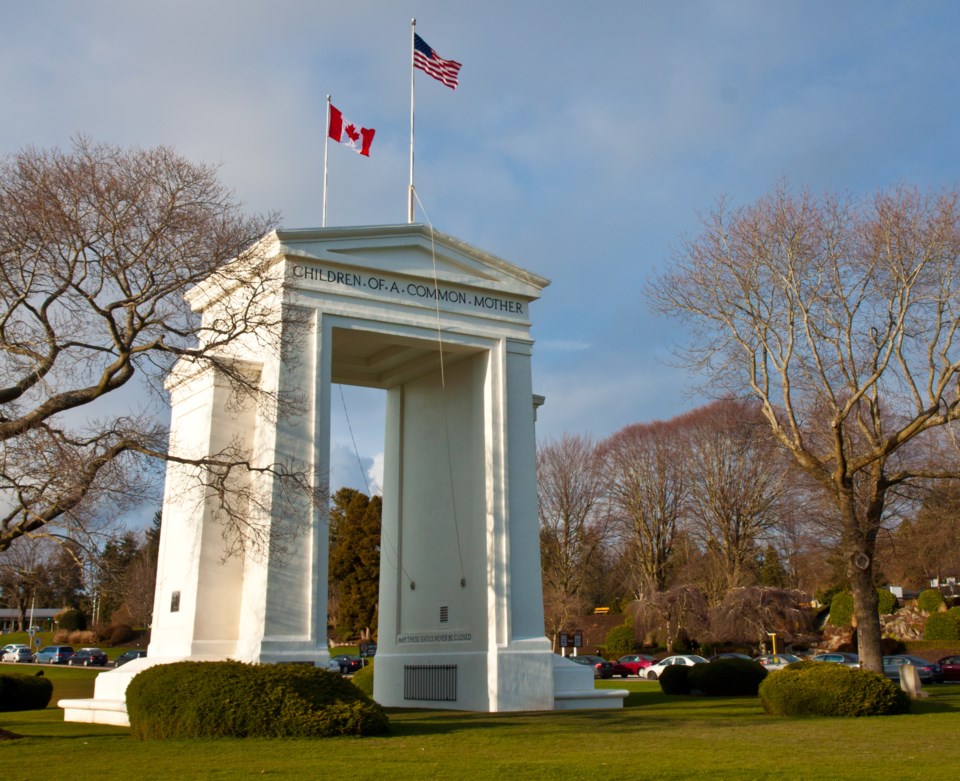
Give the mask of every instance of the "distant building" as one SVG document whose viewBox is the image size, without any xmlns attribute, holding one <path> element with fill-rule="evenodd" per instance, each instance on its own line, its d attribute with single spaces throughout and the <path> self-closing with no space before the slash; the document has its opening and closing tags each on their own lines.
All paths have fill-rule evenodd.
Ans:
<svg viewBox="0 0 960 781">
<path fill-rule="evenodd" d="M 897 585 L 888 585 L 884 587 L 891 592 L 896 597 L 900 600 L 912 600 L 917 599 L 920 592 L 914 589 L 910 589 Z"/>
<path fill-rule="evenodd" d="M 960 576 L 952 575 L 930 579 L 930 587 L 939 589 L 945 598 L 952 598 L 960 597 Z"/>
<path fill-rule="evenodd" d="M 31 623 L 40 631 L 52 631 L 53 627 L 53 617 L 64 608 L 37 608 L 32 610 L 28 608 L 24 614 L 26 629 Z M 14 608 L 0 608 L 0 633 L 17 631 L 19 627 L 20 612 Z"/>
</svg>

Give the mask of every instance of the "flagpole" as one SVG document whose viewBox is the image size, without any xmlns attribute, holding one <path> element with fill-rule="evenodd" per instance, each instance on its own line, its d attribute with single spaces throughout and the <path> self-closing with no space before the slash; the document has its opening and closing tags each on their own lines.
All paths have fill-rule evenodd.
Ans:
<svg viewBox="0 0 960 781">
<path fill-rule="evenodd" d="M 414 62 L 415 27 L 416 23 L 415 17 L 411 19 L 411 73 L 410 104 L 410 151 L 409 174 L 408 207 L 408 223 L 412 224 L 414 221 L 414 75 L 415 71 Z"/>
<path fill-rule="evenodd" d="M 322 213 L 322 227 L 326 226 L 327 196 L 328 172 L 328 158 L 330 115 L 331 97 L 328 93 L 326 97 L 326 118 L 324 132 L 325 143 L 324 148 L 323 190 Z"/>
</svg>

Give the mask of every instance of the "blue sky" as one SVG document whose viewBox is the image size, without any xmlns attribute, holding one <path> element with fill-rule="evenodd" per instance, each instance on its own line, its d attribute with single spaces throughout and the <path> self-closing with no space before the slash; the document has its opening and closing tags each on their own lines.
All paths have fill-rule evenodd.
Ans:
<svg viewBox="0 0 960 781">
<path fill-rule="evenodd" d="M 537 422 L 540 441 L 568 432 L 603 437 L 630 423 L 671 417 L 702 403 L 694 377 L 665 363 L 683 331 L 646 310 L 640 291 L 651 275 L 668 266 L 681 237 L 697 231 L 697 216 L 726 194 L 737 204 L 750 203 L 784 178 L 795 188 L 863 194 L 903 182 L 933 189 L 957 186 L 960 130 L 960 4 L 953 2 L 646 1 L 577 3 L 558 0 L 308 2 L 243 0 L 87 1 L 35 0 L 0 11 L 5 33 L 0 55 L 0 148 L 6 154 L 27 145 L 66 146 L 75 133 L 122 145 L 170 145 L 191 159 L 219 164 L 222 179 L 252 211 L 280 211 L 286 228 L 321 225 L 325 94 L 349 117 L 378 131 L 369 160 L 331 144 L 328 225 L 405 223 L 409 142 L 410 18 L 417 17 L 417 32 L 443 56 L 464 63 L 456 92 L 417 72 L 416 182 L 428 218 L 437 228 L 553 280 L 533 309 L 535 391 L 548 397 Z M 344 398 L 361 458 L 369 465 L 382 447 L 381 394 L 346 389 Z M 334 395 L 334 484 L 363 486 L 338 393 Z"/>
</svg>

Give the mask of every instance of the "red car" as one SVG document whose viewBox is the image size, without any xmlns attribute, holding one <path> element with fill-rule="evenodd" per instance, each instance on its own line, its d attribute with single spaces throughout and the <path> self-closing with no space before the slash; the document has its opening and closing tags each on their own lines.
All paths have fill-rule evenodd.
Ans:
<svg viewBox="0 0 960 781">
<path fill-rule="evenodd" d="M 938 662 L 942 671 L 944 681 L 953 681 L 960 682 L 960 655 L 955 655 L 942 658 Z"/>
<path fill-rule="evenodd" d="M 642 654 L 635 654 L 621 657 L 617 663 L 628 670 L 629 674 L 636 675 L 640 675 L 642 670 L 654 663 L 656 661 L 655 657 Z"/>
</svg>

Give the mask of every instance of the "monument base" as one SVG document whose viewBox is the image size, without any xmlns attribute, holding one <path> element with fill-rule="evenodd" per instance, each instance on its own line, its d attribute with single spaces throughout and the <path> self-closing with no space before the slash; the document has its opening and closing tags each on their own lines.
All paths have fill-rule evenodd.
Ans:
<svg viewBox="0 0 960 781">
<path fill-rule="evenodd" d="M 486 684 L 486 654 L 450 654 L 445 656 L 404 654 L 392 658 L 378 656 L 377 701 L 387 707 L 413 707 L 494 712 L 552 710 L 608 709 L 622 708 L 629 691 L 621 689 L 595 689 L 592 668 L 577 664 L 552 653 L 507 652 L 502 655 L 499 694 L 492 702 Z M 60 699 L 57 704 L 64 712 L 64 721 L 122 726 L 130 726 L 124 697 L 127 687 L 136 674 L 155 665 L 180 661 L 222 661 L 220 657 L 194 656 L 186 658 L 164 657 L 146 657 L 134 660 L 119 668 L 101 673 L 96 679 L 93 699 Z M 462 691 L 457 689 L 457 679 L 460 675 L 473 683 Z"/>
<path fill-rule="evenodd" d="M 127 687 L 136 674 L 155 665 L 183 661 L 221 661 L 222 657 L 193 656 L 188 658 L 164 657 L 145 657 L 133 660 L 118 668 L 101 673 L 97 676 L 94 686 L 94 697 L 87 699 L 61 699 L 57 704 L 64 712 L 64 721 L 103 724 L 129 727 L 129 719 L 126 707 L 125 694 Z"/>
<path fill-rule="evenodd" d="M 553 684 L 554 710 L 611 709 L 623 708 L 623 702 L 630 691 L 622 689 L 596 689 L 592 668 L 554 654 L 553 669 Z"/>
</svg>

